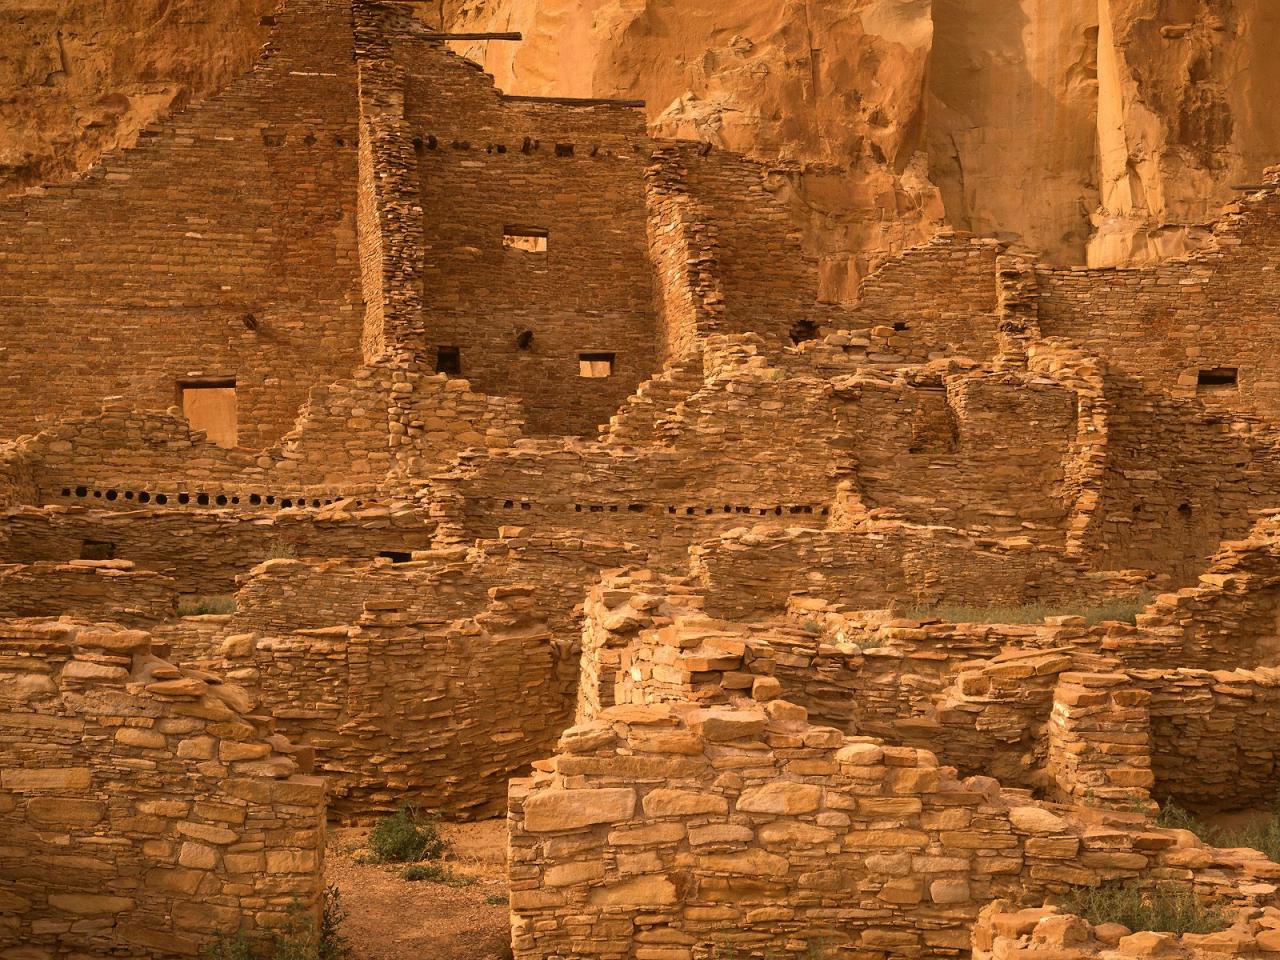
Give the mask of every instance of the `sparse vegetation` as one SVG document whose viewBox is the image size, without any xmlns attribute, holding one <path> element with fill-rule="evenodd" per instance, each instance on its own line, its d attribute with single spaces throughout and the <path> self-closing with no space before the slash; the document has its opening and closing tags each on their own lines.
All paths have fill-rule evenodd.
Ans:
<svg viewBox="0 0 1280 960">
<path fill-rule="evenodd" d="M 350 945 L 339 929 L 347 916 L 336 887 L 330 886 L 325 890 L 319 924 L 300 902 L 296 901 L 289 907 L 286 924 L 267 936 L 254 938 L 244 933 L 221 936 L 206 953 L 210 960 L 347 960 L 352 956 Z"/>
<path fill-rule="evenodd" d="M 234 595 L 209 595 L 182 599 L 178 604 L 178 616 L 192 616 L 216 614 L 230 614 L 236 611 L 236 603 Z"/>
<path fill-rule="evenodd" d="M 1275 862 L 1280 862 L 1280 798 L 1276 798 L 1267 814 L 1257 817 L 1242 825 L 1231 827 L 1221 827 L 1208 824 L 1170 800 L 1164 804 L 1157 818 L 1157 824 L 1163 827 L 1190 830 L 1205 842 L 1217 847 L 1230 848 L 1246 847 L 1258 850 Z"/>
<path fill-rule="evenodd" d="M 264 559 L 268 560 L 275 559 L 296 559 L 298 556 L 297 548 L 292 544 L 280 542 L 276 542 L 270 545 L 265 555 Z"/>
<path fill-rule="evenodd" d="M 437 860 L 444 856 L 448 848 L 448 843 L 440 834 L 438 816 L 422 814 L 411 804 L 406 802 L 396 813 L 381 820 L 370 833 L 368 844 L 374 862 L 417 863 L 424 860 Z"/>
<path fill-rule="evenodd" d="M 475 877 L 455 873 L 446 866 L 436 863 L 429 864 L 415 864 L 405 868 L 401 875 L 404 880 L 412 882 L 423 881 L 432 882 L 454 887 L 468 886 L 476 883 Z"/>
<path fill-rule="evenodd" d="M 1075 891 L 1063 903 L 1064 910 L 1083 917 L 1093 924 L 1119 923 L 1133 931 L 1167 932 L 1176 934 L 1217 932 L 1230 926 L 1231 918 L 1219 907 L 1203 903 L 1190 888 L 1170 883 L 1144 888 L 1131 883 L 1111 884 Z"/>
<path fill-rule="evenodd" d="M 1004 606 L 952 605 L 914 605 L 901 611 L 902 616 L 914 619 L 935 619 L 951 623 L 1003 623 L 1012 624 L 1039 623 L 1048 617 L 1075 616 L 1083 617 L 1089 625 L 1110 621 L 1134 624 L 1137 616 L 1153 600 L 1153 595 L 1146 590 L 1131 600 L 1115 600 L 1093 605 L 1033 603 Z"/>
</svg>

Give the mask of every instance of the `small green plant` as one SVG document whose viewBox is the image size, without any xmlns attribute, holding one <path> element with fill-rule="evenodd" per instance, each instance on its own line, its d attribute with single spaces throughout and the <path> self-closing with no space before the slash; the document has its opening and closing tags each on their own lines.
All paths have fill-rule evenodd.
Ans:
<svg viewBox="0 0 1280 960">
<path fill-rule="evenodd" d="M 1230 918 L 1220 907 L 1204 904 L 1190 888 L 1168 883 L 1145 888 L 1130 883 L 1110 884 L 1074 891 L 1063 903 L 1063 910 L 1083 917 L 1093 924 L 1118 923 L 1134 931 L 1166 932 L 1175 934 L 1192 933 L 1213 933 L 1227 928 L 1232 923 Z"/>
<path fill-rule="evenodd" d="M 220 936 L 206 953 L 210 960 L 348 960 L 352 956 L 350 945 L 339 929 L 348 916 L 341 903 L 339 890 L 331 884 L 324 892 L 319 923 L 300 901 L 295 900 L 287 910 L 287 920 L 283 926 L 271 932 L 269 939 L 261 938 L 254 939 L 243 933 Z"/>
<path fill-rule="evenodd" d="M 404 880 L 412 882 L 423 881 L 432 882 L 454 887 L 469 886 L 477 882 L 474 877 L 455 873 L 445 866 L 437 863 L 429 864 L 416 864 L 406 867 L 401 875 Z"/>
<path fill-rule="evenodd" d="M 236 611 L 236 601 L 234 595 L 210 595 L 182 599 L 178 604 L 178 616 L 192 616 L 216 614 L 230 614 Z"/>
<path fill-rule="evenodd" d="M 1220 827 L 1204 823 L 1193 814 L 1171 801 L 1165 803 L 1156 819 L 1157 825 L 1164 827 L 1190 830 L 1203 841 L 1215 847 L 1232 848 L 1246 847 L 1258 850 L 1275 862 L 1280 862 L 1280 797 L 1273 801 L 1267 814 L 1255 818 L 1245 824 L 1233 827 Z"/>
<path fill-rule="evenodd" d="M 410 803 L 406 802 L 396 813 L 381 820 L 369 834 L 369 848 L 375 862 L 416 863 L 420 861 L 440 859 L 448 849 L 448 843 L 440 834 L 438 817 L 433 815 L 423 815 Z"/>
<path fill-rule="evenodd" d="M 295 545 L 281 542 L 274 542 L 268 548 L 264 558 L 265 560 L 278 559 L 295 559 L 299 556 Z"/>
<path fill-rule="evenodd" d="M 509 896 L 505 894 L 488 894 L 485 898 L 485 903 L 490 906 L 509 905 Z"/>
</svg>

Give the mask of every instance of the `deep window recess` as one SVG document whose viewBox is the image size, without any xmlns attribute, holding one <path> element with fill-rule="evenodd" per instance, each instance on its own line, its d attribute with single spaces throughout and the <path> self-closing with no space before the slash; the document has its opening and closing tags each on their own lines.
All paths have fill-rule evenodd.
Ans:
<svg viewBox="0 0 1280 960">
<path fill-rule="evenodd" d="M 401 551 L 380 551 L 378 555 L 380 557 L 390 559 L 394 564 L 407 563 L 412 560 L 412 556 L 411 552 Z"/>
<path fill-rule="evenodd" d="M 580 377 L 589 378 L 606 378 L 612 376 L 614 371 L 615 353 L 580 353 L 579 358 L 579 369 Z"/>
<path fill-rule="evenodd" d="M 80 554 L 80 560 L 114 560 L 116 555 L 116 545 L 111 542 L 86 540 L 81 543 Z"/>
<path fill-rule="evenodd" d="M 1198 371 L 1197 385 L 1199 389 L 1213 390 L 1238 387 L 1238 368 L 1221 367 L 1219 368 L 1205 369 Z"/>
<path fill-rule="evenodd" d="M 201 378 L 178 381 L 183 411 L 192 429 L 204 431 L 210 442 L 225 448 L 236 448 L 238 441 L 238 420 L 235 378 Z"/>
<path fill-rule="evenodd" d="M 441 346 L 437 348 L 436 373 L 443 373 L 450 376 L 461 376 L 460 348 L 455 346 Z"/>
<path fill-rule="evenodd" d="M 546 253 L 548 249 L 549 231 L 545 228 L 516 225 L 506 225 L 503 231 L 503 244 L 505 248 L 528 253 Z"/>
</svg>

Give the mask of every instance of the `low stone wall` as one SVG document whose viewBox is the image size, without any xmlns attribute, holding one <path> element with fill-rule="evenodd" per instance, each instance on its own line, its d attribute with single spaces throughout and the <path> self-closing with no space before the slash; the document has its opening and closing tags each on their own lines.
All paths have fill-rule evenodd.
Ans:
<svg viewBox="0 0 1280 960">
<path fill-rule="evenodd" d="M 852 529 L 825 530 L 794 528 L 778 530 L 740 528 L 692 549 L 692 573 L 707 595 L 708 614 L 737 619 L 759 619 L 783 612 L 792 596 L 816 597 L 859 609 L 954 604 L 1011 605 L 1033 602 L 1084 604 L 1139 595 L 1147 575 L 1133 572 L 1093 573 L 1059 553 L 1024 540 L 979 540 L 950 528 L 920 527 L 893 521 L 867 521 Z"/>
<path fill-rule="evenodd" d="M 1184 805 L 1225 809 L 1269 805 L 1276 800 L 1280 769 L 1280 669 L 1217 671 L 1182 669 L 1167 672 L 1137 671 L 1129 673 L 1128 682 L 1149 698 L 1149 723 L 1155 795 L 1162 800 L 1171 798 Z"/>
<path fill-rule="evenodd" d="M 249 714 L 246 692 L 209 675 L 182 670 L 151 655 L 147 633 L 61 622 L 0 621 L 0 868 L 0 954 L 24 960 L 113 956 L 156 960 L 196 956 L 222 932 L 258 933 L 284 922 L 293 903 L 316 909 L 323 886 L 325 788 L 323 780 L 298 774 L 305 757 L 274 733 L 272 720 Z"/>
<path fill-rule="evenodd" d="M 503 809 L 507 780 L 550 752 L 558 736 L 571 723 L 577 649 L 554 638 L 530 587 L 489 588 L 484 611 L 456 619 L 446 610 L 430 618 L 414 612 L 414 601 L 372 600 L 358 623 L 280 635 L 233 634 L 220 643 L 219 654 L 196 662 L 235 677 L 293 741 L 314 747 L 317 769 L 331 779 L 331 811 L 348 821 L 363 821 L 408 802 L 461 819 L 491 817 Z"/>
<path fill-rule="evenodd" d="M 64 563 L 13 564 L 0 566 L 0 618 L 68 616 L 89 620 L 111 621 L 131 625 L 143 625 L 167 619 L 176 612 L 177 590 L 174 580 L 151 571 L 137 569 L 131 562 L 116 560 L 100 561 L 77 560 Z"/>
<path fill-rule="evenodd" d="M 959 782 L 927 751 L 892 746 L 808 723 L 804 709 L 780 700 L 758 704 L 743 700 L 734 707 L 681 704 L 613 707 L 564 733 L 557 752 L 532 779 L 512 782 L 509 809 L 513 948 L 517 960 L 598 955 L 636 960 L 690 960 L 760 951 L 802 951 L 809 946 L 851 949 L 868 958 L 965 956 L 970 926 L 981 907 L 997 897 L 1036 898 L 1103 881 L 1176 874 L 1204 890 L 1250 903 L 1275 895 L 1280 867 L 1255 851 L 1207 849 L 1189 833 L 1149 828 L 1137 814 L 1108 823 L 1074 820 L 1047 807 L 1003 795 L 988 777 Z"/>
<path fill-rule="evenodd" d="M 1164 932 L 1134 931 L 1115 923 L 1095 926 L 1084 919 L 1053 907 L 1020 909 L 1008 900 L 997 900 L 982 910 L 974 927 L 972 960 L 1044 960 L 1047 956 L 1065 960 L 1087 960 L 1117 957 L 1218 958 L 1268 958 L 1280 953 L 1280 910 L 1273 906 L 1241 910 L 1228 930 L 1207 934 L 1176 934 Z"/>
<path fill-rule="evenodd" d="M 402 502 L 344 501 L 317 509 L 302 505 L 283 509 L 279 503 L 217 508 L 194 503 L 109 510 L 80 505 L 93 500 L 74 497 L 76 504 L 15 508 L 0 518 L 7 537 L 0 545 L 0 559 L 11 562 L 64 561 L 82 558 L 88 549 L 108 550 L 113 558 L 132 561 L 140 568 L 156 571 L 174 579 L 183 594 L 228 594 L 236 590 L 236 578 L 271 556 L 372 558 L 383 552 L 404 553 L 429 548 L 435 528 L 423 511 Z"/>
<path fill-rule="evenodd" d="M 520 583 L 537 589 L 543 610 L 558 636 L 575 643 L 580 631 L 576 610 L 585 589 L 602 571 L 638 562 L 644 554 L 629 544 L 562 534 L 539 536 L 521 527 L 504 527 L 499 539 L 478 541 L 469 546 L 447 546 L 413 553 L 408 562 L 393 562 L 389 559 L 268 560 L 243 578 L 230 631 L 235 632 L 277 633 L 355 623 L 370 602 L 392 601 L 410 614 L 431 620 L 446 620 L 473 615 L 485 607 L 488 589 Z"/>
</svg>

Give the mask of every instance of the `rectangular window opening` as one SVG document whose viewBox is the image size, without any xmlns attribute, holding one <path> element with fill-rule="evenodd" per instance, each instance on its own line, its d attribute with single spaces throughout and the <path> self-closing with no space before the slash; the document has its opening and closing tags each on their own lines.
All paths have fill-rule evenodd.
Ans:
<svg viewBox="0 0 1280 960">
<path fill-rule="evenodd" d="M 455 346 L 438 346 L 437 352 L 435 371 L 441 373 L 451 376 L 461 376 L 460 348 Z"/>
<path fill-rule="evenodd" d="M 179 381 L 182 408 L 192 430 L 199 430 L 205 433 L 209 441 L 220 447 L 234 450 L 238 445 L 238 418 L 235 378 L 194 378 Z"/>
<path fill-rule="evenodd" d="M 412 560 L 412 556 L 411 552 L 405 551 L 380 551 L 378 555 L 380 557 L 389 559 L 395 564 L 407 563 Z"/>
<path fill-rule="evenodd" d="M 612 376 L 614 371 L 615 353 L 580 353 L 579 358 L 579 371 L 580 377 L 589 378 L 606 378 Z"/>
<path fill-rule="evenodd" d="M 549 231 L 545 228 L 516 225 L 506 225 L 503 231 L 503 243 L 505 248 L 528 253 L 546 253 L 548 249 Z"/>
<path fill-rule="evenodd" d="M 1219 368 L 1205 369 L 1198 371 L 1197 384 L 1198 389 L 1209 390 L 1217 390 L 1238 388 L 1238 368 L 1221 367 Z"/>
<path fill-rule="evenodd" d="M 84 540 L 81 544 L 79 559 L 97 561 L 112 560 L 116 559 L 116 545 L 111 542 L 88 540 Z"/>
</svg>

